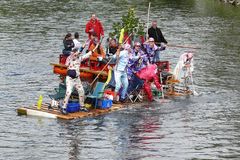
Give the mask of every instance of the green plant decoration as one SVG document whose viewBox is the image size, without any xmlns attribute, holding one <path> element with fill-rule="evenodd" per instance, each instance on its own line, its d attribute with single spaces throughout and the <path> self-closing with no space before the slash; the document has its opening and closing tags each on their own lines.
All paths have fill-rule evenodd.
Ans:
<svg viewBox="0 0 240 160">
<path fill-rule="evenodd" d="M 113 37 L 119 38 L 120 32 L 123 27 L 125 32 L 126 33 L 131 34 L 132 32 L 134 36 L 143 36 L 145 34 L 144 29 L 144 25 L 141 21 L 140 23 L 140 19 L 136 17 L 135 10 L 134 8 L 129 8 L 128 11 L 127 15 L 123 15 L 121 19 L 121 22 L 117 22 L 113 23 L 113 32 L 110 33 L 110 36 Z"/>
</svg>

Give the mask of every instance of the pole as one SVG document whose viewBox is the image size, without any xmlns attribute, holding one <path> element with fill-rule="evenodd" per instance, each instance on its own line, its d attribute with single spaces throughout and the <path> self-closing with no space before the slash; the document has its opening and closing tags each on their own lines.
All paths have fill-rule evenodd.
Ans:
<svg viewBox="0 0 240 160">
<path fill-rule="evenodd" d="M 100 74 L 101 74 L 111 61 L 112 59 L 112 57 L 102 69 L 91 83 L 90 85 L 91 87 L 98 78 Z"/>
<path fill-rule="evenodd" d="M 162 74 L 162 70 L 160 73 L 160 79 L 161 87 L 161 91 L 162 93 L 161 94 L 163 100 L 164 98 L 164 94 L 163 87 Z M 160 97 L 159 96 L 159 98 L 160 98 Z"/>
<path fill-rule="evenodd" d="M 147 40 L 149 36 L 148 35 L 149 21 L 150 14 L 150 10 L 151 2 L 149 2 L 148 10 L 147 23 L 147 29 L 146 34 L 146 38 Z"/>
<path fill-rule="evenodd" d="M 193 49 L 202 49 L 199 47 L 189 46 L 181 45 L 167 44 L 167 47 L 182 48 L 186 48 Z"/>
</svg>

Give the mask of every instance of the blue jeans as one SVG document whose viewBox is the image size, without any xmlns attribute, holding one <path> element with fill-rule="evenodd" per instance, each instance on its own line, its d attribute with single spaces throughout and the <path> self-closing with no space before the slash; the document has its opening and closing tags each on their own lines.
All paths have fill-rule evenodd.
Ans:
<svg viewBox="0 0 240 160">
<path fill-rule="evenodd" d="M 155 51 L 155 53 L 153 59 L 153 63 L 160 61 L 160 50 L 159 50 Z"/>
<path fill-rule="evenodd" d="M 115 70 L 114 72 L 115 84 L 116 82 L 115 87 L 115 92 L 118 93 L 122 85 L 122 89 L 120 95 L 120 99 L 125 99 L 126 97 L 127 90 L 128 86 L 128 81 L 127 72 L 123 71 L 117 71 Z"/>
</svg>

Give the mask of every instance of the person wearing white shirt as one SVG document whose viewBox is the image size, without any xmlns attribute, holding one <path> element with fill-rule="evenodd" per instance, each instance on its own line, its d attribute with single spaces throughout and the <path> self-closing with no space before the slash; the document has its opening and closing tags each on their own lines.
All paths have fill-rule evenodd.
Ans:
<svg viewBox="0 0 240 160">
<path fill-rule="evenodd" d="M 74 39 L 73 40 L 74 44 L 74 48 L 80 48 L 81 46 L 81 44 L 79 40 L 79 34 L 80 33 L 76 32 L 74 34 Z"/>
</svg>

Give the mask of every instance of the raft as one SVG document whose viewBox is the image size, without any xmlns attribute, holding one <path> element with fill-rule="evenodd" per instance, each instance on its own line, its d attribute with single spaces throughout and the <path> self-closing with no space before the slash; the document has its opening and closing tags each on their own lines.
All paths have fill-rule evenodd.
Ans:
<svg viewBox="0 0 240 160">
<path fill-rule="evenodd" d="M 32 106 L 28 107 L 21 107 L 17 109 L 17 113 L 20 117 L 22 115 L 31 116 L 35 116 L 47 118 L 61 119 L 65 120 L 82 119 L 80 118 L 94 117 L 108 113 L 122 109 L 128 107 L 128 104 L 124 105 L 125 104 L 113 104 L 111 108 L 107 109 L 90 109 L 89 112 L 85 112 L 81 111 L 72 113 L 68 113 L 67 115 L 63 115 L 57 108 L 52 109 L 48 109 L 49 104 L 45 104 L 47 103 L 43 104 L 42 105 L 40 110 L 37 109 L 37 105 Z"/>
</svg>

